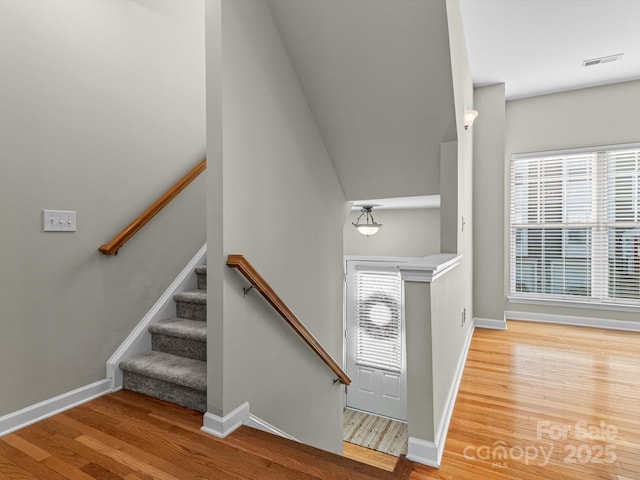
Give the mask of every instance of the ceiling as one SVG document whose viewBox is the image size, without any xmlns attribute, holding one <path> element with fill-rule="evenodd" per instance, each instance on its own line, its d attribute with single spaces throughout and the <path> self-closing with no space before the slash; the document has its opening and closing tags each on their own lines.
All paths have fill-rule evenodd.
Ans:
<svg viewBox="0 0 640 480">
<path fill-rule="evenodd" d="M 514 99 L 619 82 L 640 79 L 640 0 L 460 0 L 466 39 L 475 87 L 504 83 L 507 99 Z M 613 55 L 624 53 L 619 61 L 587 67 L 581 66 L 584 60 Z"/>
<path fill-rule="evenodd" d="M 455 139 L 456 131 L 452 78 L 445 2 L 406 0 L 381 1 L 361 0 L 268 0 L 281 37 L 344 191 L 347 200 L 374 199 L 404 196 L 436 195 L 440 193 L 440 143 Z"/>
</svg>

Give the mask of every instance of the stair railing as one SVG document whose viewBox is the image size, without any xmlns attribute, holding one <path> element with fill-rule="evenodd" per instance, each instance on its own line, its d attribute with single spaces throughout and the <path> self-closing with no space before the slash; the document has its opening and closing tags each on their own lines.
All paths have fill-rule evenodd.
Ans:
<svg viewBox="0 0 640 480">
<path fill-rule="evenodd" d="M 109 242 L 100 246 L 97 250 L 106 255 L 117 255 L 119 249 L 156 215 L 193 181 L 206 169 L 206 158 L 201 161 L 161 196 L 149 207 L 132 222 L 120 232 Z"/>
<path fill-rule="evenodd" d="M 241 255 L 229 255 L 227 261 L 227 266 L 238 269 L 241 274 L 251 283 L 250 289 L 245 289 L 245 293 L 252 288 L 255 288 L 273 307 L 282 317 L 316 354 L 330 369 L 337 377 L 334 382 L 339 382 L 345 385 L 349 385 L 351 381 L 347 375 L 313 335 L 309 331 L 305 326 L 269 285 L 257 272 L 251 264 Z"/>
</svg>

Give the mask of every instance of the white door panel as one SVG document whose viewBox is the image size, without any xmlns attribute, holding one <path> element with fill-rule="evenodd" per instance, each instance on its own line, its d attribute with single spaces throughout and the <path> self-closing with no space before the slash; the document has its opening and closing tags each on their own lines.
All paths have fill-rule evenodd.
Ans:
<svg viewBox="0 0 640 480">
<path fill-rule="evenodd" d="M 402 302 L 401 281 L 396 267 L 387 263 L 354 261 L 348 261 L 347 266 L 346 334 L 346 361 L 347 373 L 352 379 L 352 383 L 347 389 L 347 406 L 353 408 L 405 421 L 407 417 L 406 394 L 406 372 L 405 335 L 401 304 Z"/>
</svg>

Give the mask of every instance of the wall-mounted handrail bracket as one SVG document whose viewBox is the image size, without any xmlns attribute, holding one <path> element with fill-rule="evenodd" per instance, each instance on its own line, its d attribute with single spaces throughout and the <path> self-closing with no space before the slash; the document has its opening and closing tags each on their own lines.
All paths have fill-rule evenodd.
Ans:
<svg viewBox="0 0 640 480">
<path fill-rule="evenodd" d="M 248 287 L 243 287 L 243 295 L 246 297 L 249 292 L 255 288 L 257 288 L 253 284 Z"/>
<path fill-rule="evenodd" d="M 334 385 L 338 383 L 340 383 L 343 381 L 339 378 L 335 378 L 333 381 L 333 383 Z"/>
<path fill-rule="evenodd" d="M 245 258 L 241 255 L 229 255 L 226 263 L 229 267 L 238 269 L 241 274 L 251 283 L 251 287 L 243 288 L 245 295 L 254 287 L 307 344 L 338 378 L 333 383 L 339 382 L 345 385 L 349 385 L 352 381 L 337 363 L 322 346 L 306 327 Z"/>
</svg>

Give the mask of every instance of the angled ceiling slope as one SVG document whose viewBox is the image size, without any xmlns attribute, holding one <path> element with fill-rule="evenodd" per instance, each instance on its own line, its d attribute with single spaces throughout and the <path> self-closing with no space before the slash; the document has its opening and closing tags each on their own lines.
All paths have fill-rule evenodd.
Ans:
<svg viewBox="0 0 640 480">
<path fill-rule="evenodd" d="M 388 0 L 382 1 L 358 0 L 270 0 L 270 5 L 280 33 L 348 200 L 439 194 L 441 142 L 455 139 L 454 104 L 445 1 Z"/>
</svg>

